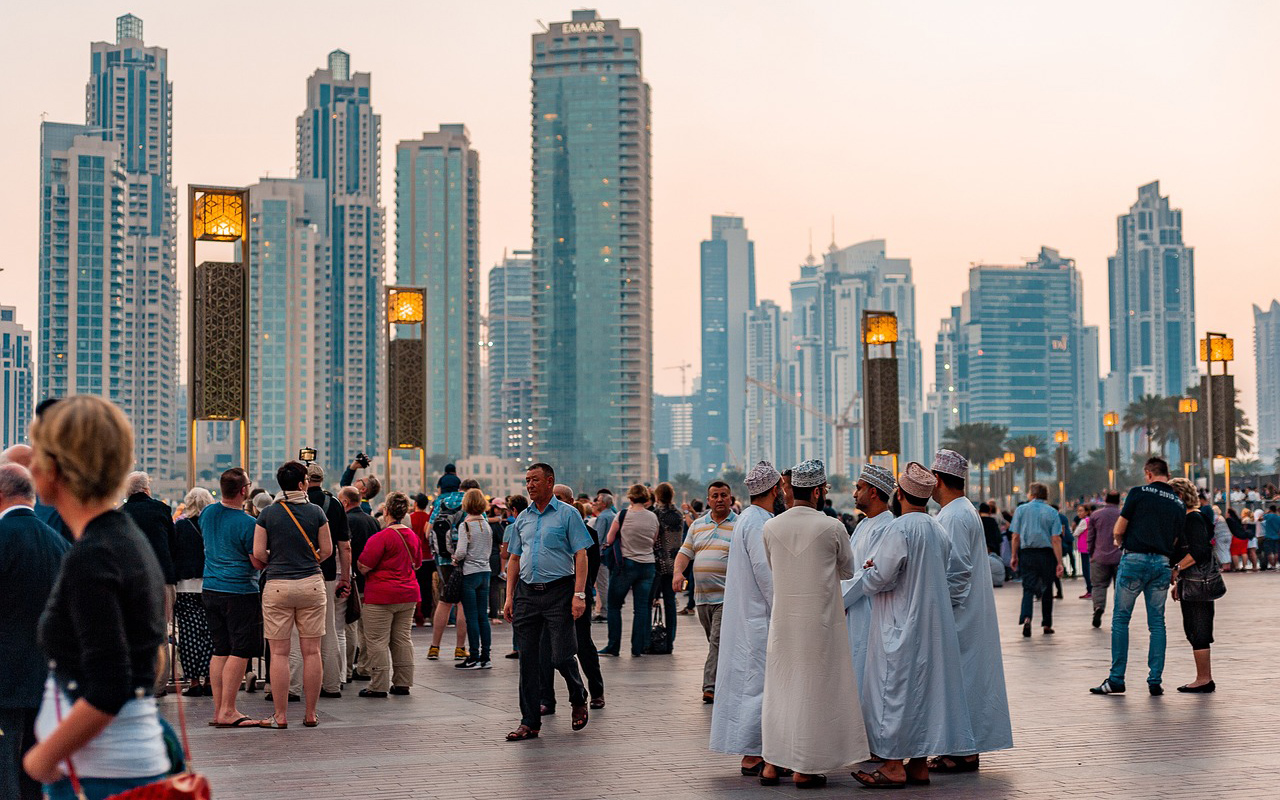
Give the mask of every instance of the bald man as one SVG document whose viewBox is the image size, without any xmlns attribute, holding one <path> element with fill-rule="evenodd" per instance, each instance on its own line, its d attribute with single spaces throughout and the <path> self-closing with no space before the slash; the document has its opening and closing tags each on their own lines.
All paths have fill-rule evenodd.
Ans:
<svg viewBox="0 0 1280 800">
<path fill-rule="evenodd" d="M 37 496 L 34 506 L 34 512 L 38 519 L 60 534 L 69 542 L 74 542 L 74 537 L 70 529 L 66 526 L 55 508 L 41 502 Z M 10 447 L 0 453 L 0 465 L 11 463 L 17 464 L 30 471 L 33 453 L 31 447 L 25 444 L 18 444 Z"/>
</svg>

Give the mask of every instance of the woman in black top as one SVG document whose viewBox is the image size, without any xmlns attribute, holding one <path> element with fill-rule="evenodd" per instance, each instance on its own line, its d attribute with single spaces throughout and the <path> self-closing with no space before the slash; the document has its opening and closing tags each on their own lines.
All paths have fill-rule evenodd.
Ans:
<svg viewBox="0 0 1280 800">
<path fill-rule="evenodd" d="M 1201 567 L 1216 564 L 1210 529 L 1199 509 L 1199 495 L 1194 485 L 1184 478 L 1170 480 L 1170 487 L 1178 492 L 1187 510 L 1185 528 L 1174 547 L 1172 578 L 1172 598 L 1181 603 L 1184 631 L 1192 647 L 1197 672 L 1196 679 L 1191 683 L 1178 687 L 1178 692 L 1211 693 L 1216 687 L 1211 674 L 1210 649 L 1213 637 L 1214 600 L 1193 601 L 1180 598 L 1178 592 L 1178 575 L 1194 566 Z"/>
<path fill-rule="evenodd" d="M 183 675 L 190 685 L 185 696 L 214 696 L 209 681 L 213 644 L 202 597 L 204 562 L 204 543 L 199 521 L 201 512 L 213 502 L 212 493 L 201 487 L 195 487 L 189 491 L 182 503 L 182 517 L 175 522 L 175 546 L 172 554 L 178 583 L 174 611 L 178 629 L 178 648 Z"/>
<path fill-rule="evenodd" d="M 70 761 L 89 800 L 101 798 L 160 779 L 170 768 L 152 688 L 160 649 L 165 640 L 164 578 L 153 549 L 129 517 L 113 509 L 133 460 L 133 433 L 121 410 L 99 397 L 74 396 L 42 405 L 30 432 L 34 451 L 32 474 L 40 497 L 55 507 L 75 538 L 40 623 L 40 644 L 52 667 L 36 726 L 39 742 L 23 759 L 30 777 L 45 784 L 47 798 L 74 797 L 66 766 Z"/>
</svg>

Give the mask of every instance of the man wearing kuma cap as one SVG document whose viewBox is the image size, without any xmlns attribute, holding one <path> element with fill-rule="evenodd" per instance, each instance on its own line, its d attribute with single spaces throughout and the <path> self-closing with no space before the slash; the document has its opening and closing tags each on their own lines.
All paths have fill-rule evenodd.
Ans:
<svg viewBox="0 0 1280 800">
<path fill-rule="evenodd" d="M 894 520 L 889 504 L 896 490 L 896 481 L 890 469 L 874 464 L 866 464 L 855 485 L 854 496 L 857 509 L 865 515 L 850 536 L 855 572 L 853 579 L 841 582 L 846 615 L 846 625 L 850 642 L 852 662 L 859 687 L 862 683 L 867 653 L 867 642 L 871 619 L 871 604 L 869 599 L 857 586 L 857 580 L 872 548 Z"/>
<path fill-rule="evenodd" d="M 738 517 L 729 551 L 721 621 L 719 650 L 715 684 L 716 702 L 713 707 L 710 741 L 710 750 L 742 756 L 741 771 L 743 775 L 760 775 L 765 768 L 761 754 L 761 712 L 763 700 L 768 635 L 773 599 L 773 581 L 762 539 L 765 522 L 773 518 L 774 504 L 781 490 L 781 476 L 771 463 L 762 460 L 747 475 L 744 482 L 751 502 Z"/>
<path fill-rule="evenodd" d="M 942 507 L 936 518 L 951 545 L 947 573 L 960 649 L 961 669 L 974 737 L 974 752 L 941 754 L 929 764 L 932 770 L 945 773 L 975 771 L 979 768 L 978 753 L 1011 748 L 1013 744 L 993 588 L 989 575 L 985 537 L 980 517 L 966 495 L 968 460 L 956 451 L 942 449 L 935 455 L 932 471 L 937 480 L 932 497 Z"/>
<path fill-rule="evenodd" d="M 946 571 L 951 549 L 947 537 L 938 522 L 926 512 L 926 505 L 937 483 L 935 476 L 921 464 L 910 461 L 899 476 L 895 502 L 902 512 L 872 547 L 856 582 L 860 590 L 872 599 L 872 615 L 861 699 L 871 751 L 886 761 L 878 770 L 854 773 L 854 778 L 871 787 L 889 788 L 928 781 L 928 755 L 975 752 L 961 669 L 960 653 Z"/>
</svg>

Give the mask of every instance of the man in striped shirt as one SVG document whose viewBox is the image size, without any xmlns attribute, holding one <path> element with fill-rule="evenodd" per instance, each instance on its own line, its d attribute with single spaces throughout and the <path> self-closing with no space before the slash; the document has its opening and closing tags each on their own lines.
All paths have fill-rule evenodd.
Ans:
<svg viewBox="0 0 1280 800">
<path fill-rule="evenodd" d="M 728 484 L 718 480 L 709 484 L 707 497 L 709 509 L 708 513 L 691 524 L 675 561 L 673 573 L 673 588 L 677 594 L 684 589 L 684 572 L 691 561 L 693 565 L 693 580 L 697 614 L 707 636 L 709 647 L 703 675 L 703 703 L 713 703 L 717 667 L 721 617 L 730 546 L 737 517 L 732 511 L 732 493 Z"/>
</svg>

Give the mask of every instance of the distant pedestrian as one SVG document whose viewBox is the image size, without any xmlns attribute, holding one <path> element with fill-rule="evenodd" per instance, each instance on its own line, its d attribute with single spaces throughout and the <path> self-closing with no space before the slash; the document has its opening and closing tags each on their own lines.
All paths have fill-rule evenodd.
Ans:
<svg viewBox="0 0 1280 800">
<path fill-rule="evenodd" d="M 399 491 L 388 494 L 385 505 L 387 527 L 370 538 L 363 550 L 357 567 L 366 577 L 362 622 L 371 678 L 370 686 L 358 692 L 361 698 L 386 698 L 388 694 L 409 695 L 413 681 L 414 663 L 412 642 L 413 612 L 420 599 L 416 571 L 421 562 L 421 552 L 412 531 L 403 521 L 410 511 L 409 497 Z"/>
<path fill-rule="evenodd" d="M 1088 520 L 1087 538 L 1090 563 L 1092 611 L 1092 627 L 1099 628 L 1106 609 L 1108 590 L 1114 579 L 1122 554 L 1114 542 L 1114 528 L 1120 516 L 1120 494 L 1110 490 L 1104 497 L 1104 504 L 1090 513 Z"/>
<path fill-rule="evenodd" d="M 185 696 L 213 696 L 209 669 L 213 647 L 202 597 L 205 551 L 199 518 L 204 509 L 213 503 L 212 493 L 201 487 L 195 487 L 188 492 L 182 503 L 183 515 L 175 524 L 176 535 L 173 556 L 178 581 L 175 610 L 178 633 L 178 648 L 184 678 L 189 685 Z"/>
<path fill-rule="evenodd" d="M 1169 483 L 1179 495 L 1187 509 L 1185 529 L 1178 541 L 1173 558 L 1174 562 L 1171 579 L 1173 586 L 1172 598 L 1180 603 L 1185 634 L 1192 648 L 1196 669 L 1196 679 L 1178 688 L 1179 693 L 1212 693 L 1217 688 L 1212 675 L 1210 646 L 1213 640 L 1214 603 L 1219 591 L 1226 592 L 1216 564 L 1209 533 L 1198 510 L 1200 499 L 1195 486 L 1186 478 L 1175 478 Z"/>
<path fill-rule="evenodd" d="M 1184 533 L 1186 509 L 1182 501 L 1169 484 L 1168 464 L 1162 458 L 1152 457 L 1143 465 L 1146 484 L 1130 490 L 1114 528 L 1113 539 L 1117 548 L 1124 548 L 1116 578 L 1116 599 L 1112 622 L 1111 643 L 1112 663 L 1109 675 L 1099 686 L 1089 689 L 1094 694 L 1124 693 L 1128 654 L 1130 618 L 1138 596 L 1142 595 L 1145 600 L 1149 633 L 1148 685 L 1151 695 L 1163 695 L 1162 680 L 1166 645 L 1165 602 L 1171 579 L 1170 562 L 1177 540 Z"/>
<path fill-rule="evenodd" d="M 673 567 L 673 588 L 677 593 L 684 588 L 686 568 L 692 567 L 693 587 L 696 598 L 695 609 L 709 644 L 702 679 L 702 699 L 705 704 L 714 702 L 724 590 L 731 542 L 738 517 L 731 509 L 732 499 L 731 489 L 727 483 L 717 480 L 709 484 L 707 497 L 710 510 L 691 524 Z"/>
<path fill-rule="evenodd" d="M 489 562 L 493 544 L 492 529 L 485 515 L 489 503 L 480 489 L 474 488 L 466 491 L 461 508 L 466 515 L 459 527 L 459 539 L 453 558 L 455 569 L 462 569 L 462 605 L 465 614 L 469 645 L 469 657 L 455 666 L 460 669 L 490 669 L 491 626 L 487 612 L 491 571 Z"/>
<path fill-rule="evenodd" d="M 654 552 L 660 530 L 657 516 L 645 506 L 650 500 L 650 493 L 643 484 L 634 484 L 628 491 L 629 508 L 616 517 L 608 530 L 604 544 L 607 548 L 620 539 L 622 560 L 617 571 L 610 577 L 608 603 L 608 643 L 600 653 L 617 657 L 620 653 L 622 626 L 622 608 L 628 593 L 632 596 L 633 614 L 630 647 L 632 657 L 641 657 L 649 645 L 652 587 L 655 573 Z"/>
<path fill-rule="evenodd" d="M 1033 482 L 1028 488 L 1029 501 L 1016 509 L 1010 525 L 1012 551 L 1011 566 L 1022 575 L 1023 597 L 1019 623 L 1024 637 L 1031 636 L 1033 601 L 1039 599 L 1042 605 L 1042 625 L 1045 634 L 1052 634 L 1054 583 L 1063 574 L 1061 537 L 1063 528 L 1063 516 L 1046 502 L 1048 494 L 1047 485 Z"/>
<path fill-rule="evenodd" d="M 119 509 L 131 517 L 150 545 L 159 563 L 165 579 L 165 612 L 166 630 L 172 632 L 177 588 L 177 575 L 171 554 L 176 545 L 176 531 L 170 508 L 167 504 L 151 496 L 150 476 L 145 472 L 136 471 L 129 474 L 125 486 L 126 501 Z M 160 697 L 167 693 L 168 675 L 160 672 L 156 677 L 155 696 Z"/>
</svg>

